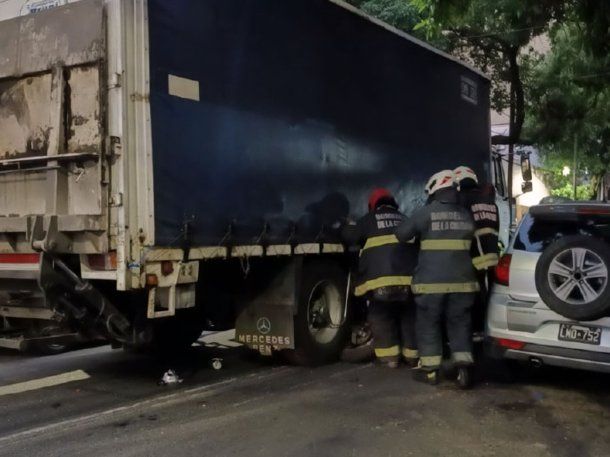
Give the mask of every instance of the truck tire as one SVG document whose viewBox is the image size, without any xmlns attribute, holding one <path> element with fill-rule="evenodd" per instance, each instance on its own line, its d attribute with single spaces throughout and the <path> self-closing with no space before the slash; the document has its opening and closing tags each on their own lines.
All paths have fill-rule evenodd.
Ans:
<svg viewBox="0 0 610 457">
<path fill-rule="evenodd" d="M 283 352 L 289 362 L 298 365 L 313 366 L 336 361 L 345 346 L 350 333 L 349 310 L 345 310 L 346 302 L 347 272 L 336 263 L 329 261 L 304 262 L 299 290 L 297 310 L 294 320 L 295 349 Z"/>
<path fill-rule="evenodd" d="M 591 236 L 581 235 L 572 235 L 563 237 L 549 245 L 542 254 L 536 266 L 535 279 L 538 292 L 541 298 L 550 309 L 567 318 L 582 321 L 595 320 L 610 314 L 610 285 L 608 280 L 610 269 L 610 246 L 602 240 Z"/>
</svg>

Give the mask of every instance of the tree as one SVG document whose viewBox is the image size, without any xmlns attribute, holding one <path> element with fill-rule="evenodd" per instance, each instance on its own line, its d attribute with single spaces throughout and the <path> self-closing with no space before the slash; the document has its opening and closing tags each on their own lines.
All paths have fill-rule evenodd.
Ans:
<svg viewBox="0 0 610 457">
<path fill-rule="evenodd" d="M 531 71 L 533 81 L 528 94 L 528 115 L 527 129 L 538 145 L 546 161 L 556 158 L 563 160 L 576 154 L 577 169 L 572 172 L 582 175 L 589 174 L 590 194 L 595 195 L 600 180 L 610 169 L 610 59 L 609 55 L 610 39 L 607 26 L 610 22 L 610 8 L 606 8 L 592 19 L 593 23 L 583 22 L 589 15 L 591 10 L 581 5 L 571 12 L 567 21 L 553 26 L 549 33 L 551 48 L 550 52 L 533 63 Z M 599 27 L 596 23 L 605 24 L 606 29 Z M 567 159 L 569 163 L 574 159 Z"/>
<path fill-rule="evenodd" d="M 418 34 L 414 30 L 415 26 L 422 21 L 422 17 L 419 13 L 418 9 L 407 0 L 350 0 L 351 4 L 361 9 L 365 12 L 391 25 L 408 33 Z"/>
</svg>

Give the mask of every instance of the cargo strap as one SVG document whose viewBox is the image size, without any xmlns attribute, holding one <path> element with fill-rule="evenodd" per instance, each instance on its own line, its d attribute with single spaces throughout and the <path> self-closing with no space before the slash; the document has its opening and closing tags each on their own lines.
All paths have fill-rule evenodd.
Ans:
<svg viewBox="0 0 610 457">
<path fill-rule="evenodd" d="M 421 243 L 421 250 L 469 250 L 471 246 L 472 241 L 470 240 L 439 239 L 434 239 L 432 240 L 423 240 Z"/>
<path fill-rule="evenodd" d="M 355 296 L 362 296 L 368 292 L 382 287 L 397 286 L 407 286 L 411 285 L 412 280 L 412 276 L 384 276 L 386 277 L 381 277 L 367 281 L 360 285 L 355 288 L 354 293 Z"/>
<path fill-rule="evenodd" d="M 406 359 L 415 359 L 419 357 L 419 354 L 417 349 L 402 348 L 402 356 Z"/>
<path fill-rule="evenodd" d="M 398 345 L 397 345 L 386 348 L 375 348 L 375 353 L 376 357 L 381 358 L 392 357 L 396 357 L 400 355 L 400 349 Z"/>
<path fill-rule="evenodd" d="M 499 236 L 499 234 L 498 230 L 488 227 L 487 227 L 475 230 L 474 234 L 477 238 L 479 236 L 490 235 Z"/>
<path fill-rule="evenodd" d="M 442 362 L 442 356 L 438 355 L 440 356 L 423 356 L 420 358 L 421 366 L 424 369 L 434 369 L 439 368 Z"/>
<path fill-rule="evenodd" d="M 475 268 L 480 271 L 488 269 L 496 266 L 499 261 L 499 257 L 497 253 L 491 253 L 485 254 L 480 256 L 474 257 L 472 261 Z"/>
<path fill-rule="evenodd" d="M 366 250 L 372 248 L 392 244 L 398 244 L 399 242 L 396 236 L 392 234 L 393 235 L 385 235 L 372 237 L 368 238 L 362 250 Z"/>
<path fill-rule="evenodd" d="M 421 284 L 412 285 L 412 289 L 415 294 L 434 294 L 457 293 L 470 293 L 479 291 L 479 284 L 476 282 L 468 282 L 464 283 L 443 283 Z"/>
</svg>

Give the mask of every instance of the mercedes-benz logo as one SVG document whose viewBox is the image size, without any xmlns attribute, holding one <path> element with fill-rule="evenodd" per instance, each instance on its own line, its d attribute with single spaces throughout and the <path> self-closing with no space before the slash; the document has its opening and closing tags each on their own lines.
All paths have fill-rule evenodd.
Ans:
<svg viewBox="0 0 610 457">
<path fill-rule="evenodd" d="M 269 333 L 271 329 L 271 324 L 269 319 L 265 317 L 263 317 L 257 320 L 257 329 L 260 333 L 265 335 Z"/>
</svg>

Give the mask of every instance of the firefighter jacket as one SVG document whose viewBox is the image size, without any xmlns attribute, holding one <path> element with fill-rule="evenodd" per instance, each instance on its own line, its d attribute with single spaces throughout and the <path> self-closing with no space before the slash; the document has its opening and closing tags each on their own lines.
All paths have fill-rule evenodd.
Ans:
<svg viewBox="0 0 610 457">
<path fill-rule="evenodd" d="M 456 192 L 452 189 L 437 191 L 427 205 L 416 211 L 411 218 L 404 221 L 395 232 L 399 241 L 406 242 L 415 238 L 421 242 L 418 262 L 413 276 L 412 289 L 415 294 L 456 293 L 477 292 L 479 288 L 476 273 L 473 267 L 470 251 L 474 232 L 474 224 L 471 214 L 462 206 L 458 204 Z"/>
<path fill-rule="evenodd" d="M 401 299 L 407 295 L 417 257 L 417 246 L 413 243 L 399 243 L 394 233 L 395 229 L 404 221 L 405 216 L 392 206 L 382 206 L 362 217 L 355 225 L 344 226 L 343 235 L 346 242 L 351 245 L 357 245 L 361 248 L 357 274 L 355 280 L 355 286 L 354 295 L 361 296 L 373 291 L 375 298 L 381 299 L 385 296 L 389 299 L 396 299 L 397 289 L 402 290 Z"/>
<path fill-rule="evenodd" d="M 498 263 L 499 257 L 498 236 L 499 238 L 499 223 L 498 208 L 495 202 L 495 197 L 491 194 L 485 194 L 479 187 L 471 189 L 465 190 L 459 193 L 460 202 L 464 207 L 470 211 L 474 219 L 475 229 L 473 244 L 471 251 L 473 260 L 473 264 L 477 270 L 484 270 L 495 267 Z"/>
</svg>

